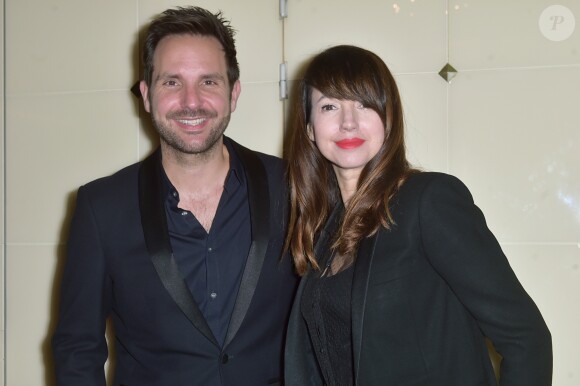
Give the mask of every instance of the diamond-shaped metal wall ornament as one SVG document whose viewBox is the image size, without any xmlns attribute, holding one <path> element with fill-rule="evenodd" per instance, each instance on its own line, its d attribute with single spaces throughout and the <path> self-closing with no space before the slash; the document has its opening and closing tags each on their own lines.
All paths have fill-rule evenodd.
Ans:
<svg viewBox="0 0 580 386">
<path fill-rule="evenodd" d="M 453 78 L 457 75 L 457 71 L 451 64 L 447 63 L 439 72 L 438 74 L 445 80 L 449 83 L 450 83 Z"/>
<path fill-rule="evenodd" d="M 136 97 L 140 99 L 142 96 L 140 90 L 140 83 L 138 80 L 131 88 L 130 90 L 135 96 Z"/>
</svg>

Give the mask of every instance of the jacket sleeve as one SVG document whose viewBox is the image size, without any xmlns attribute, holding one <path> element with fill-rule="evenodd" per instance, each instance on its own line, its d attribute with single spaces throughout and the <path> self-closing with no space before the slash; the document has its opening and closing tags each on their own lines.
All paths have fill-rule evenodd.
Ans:
<svg viewBox="0 0 580 386">
<path fill-rule="evenodd" d="M 552 352 L 551 335 L 536 305 L 522 287 L 495 238 L 488 228 L 482 213 L 474 203 L 470 193 L 463 183 L 454 177 L 440 174 L 430 182 L 423 192 L 419 210 L 423 245 L 431 264 L 477 321 L 485 336 L 491 340 L 499 354 L 503 357 L 500 372 L 500 385 L 505 386 L 551 386 L 552 374 Z"/>
<path fill-rule="evenodd" d="M 96 220 L 87 189 L 81 187 L 78 192 L 76 209 L 72 219 L 67 247 L 67 256 L 61 284 L 59 319 L 52 342 L 57 382 L 58 386 L 105 386 L 104 364 L 108 354 L 107 345 L 105 337 L 106 321 L 110 306 L 110 286 L 106 271 L 105 257 Z"/>
</svg>

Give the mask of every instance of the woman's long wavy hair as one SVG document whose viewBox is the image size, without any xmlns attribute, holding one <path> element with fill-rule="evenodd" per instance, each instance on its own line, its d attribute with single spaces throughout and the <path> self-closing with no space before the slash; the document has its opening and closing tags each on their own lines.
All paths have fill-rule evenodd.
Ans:
<svg viewBox="0 0 580 386">
<path fill-rule="evenodd" d="M 288 170 L 291 203 L 290 208 L 289 230 L 286 241 L 286 248 L 293 256 L 297 273 L 303 275 L 309 268 L 320 269 L 314 251 L 315 243 L 333 208 L 342 199 L 332 164 L 320 153 L 314 142 L 309 139 L 307 129 L 312 107 L 311 95 L 314 87 L 327 97 L 357 101 L 377 112 L 385 127 L 385 140 L 379 151 L 366 165 L 360 175 L 356 191 L 347 204 L 332 246 L 339 263 L 332 268 L 340 270 L 353 264 L 361 240 L 374 234 L 382 227 L 389 228 L 394 224 L 389 207 L 391 199 L 409 174 L 414 172 L 406 158 L 404 138 L 404 126 L 401 102 L 396 82 L 385 63 L 375 54 L 367 50 L 353 46 L 342 45 L 330 48 L 315 56 L 308 66 L 300 83 L 294 110 L 295 119 L 287 148 Z"/>
</svg>

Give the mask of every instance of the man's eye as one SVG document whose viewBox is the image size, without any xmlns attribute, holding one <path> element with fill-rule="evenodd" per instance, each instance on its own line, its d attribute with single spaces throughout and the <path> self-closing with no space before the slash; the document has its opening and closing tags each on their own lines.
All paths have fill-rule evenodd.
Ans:
<svg viewBox="0 0 580 386">
<path fill-rule="evenodd" d="M 169 80 L 165 82 L 164 81 L 164 85 L 169 86 L 176 86 L 177 84 L 177 82 L 173 80 Z"/>
</svg>

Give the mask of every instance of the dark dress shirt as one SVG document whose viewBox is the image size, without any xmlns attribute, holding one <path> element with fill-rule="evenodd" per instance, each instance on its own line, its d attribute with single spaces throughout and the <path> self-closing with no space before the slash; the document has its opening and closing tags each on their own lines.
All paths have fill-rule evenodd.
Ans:
<svg viewBox="0 0 580 386">
<path fill-rule="evenodd" d="M 239 287 L 243 270 L 248 254 L 251 242 L 251 232 L 250 215 L 245 174 L 241 162 L 226 141 L 230 157 L 230 169 L 224 182 L 224 188 L 209 234 L 191 212 L 178 207 L 180 195 L 164 173 L 167 189 L 166 210 L 171 246 L 180 271 L 196 302 L 218 342 L 223 344 Z"/>
</svg>

